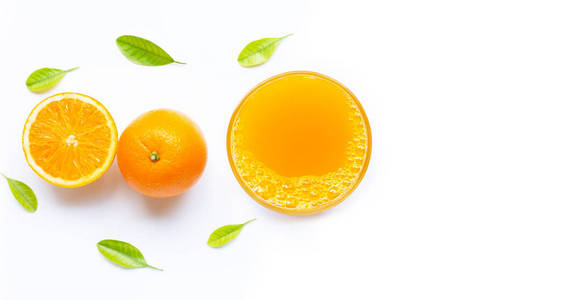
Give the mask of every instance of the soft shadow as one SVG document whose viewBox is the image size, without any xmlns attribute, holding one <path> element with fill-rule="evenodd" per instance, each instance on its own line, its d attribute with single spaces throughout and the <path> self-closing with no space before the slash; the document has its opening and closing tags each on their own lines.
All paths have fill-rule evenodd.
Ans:
<svg viewBox="0 0 561 300">
<path fill-rule="evenodd" d="M 153 216 L 158 217 L 165 216 L 170 214 L 174 211 L 178 211 L 175 209 L 184 201 L 188 201 L 190 191 L 185 192 L 185 193 L 175 196 L 167 198 L 155 198 L 143 195 L 142 198 L 149 213 Z"/>
<path fill-rule="evenodd" d="M 72 206 L 81 205 L 86 205 L 108 200 L 113 193 L 115 193 L 119 185 L 126 184 L 119 171 L 115 162 L 106 173 L 99 179 L 85 186 L 77 188 L 63 188 L 52 185 L 53 192 L 56 198 L 63 204 Z"/>
<path fill-rule="evenodd" d="M 329 218 L 329 215 L 334 214 L 333 210 L 337 208 L 337 206 L 331 208 L 325 211 L 319 213 L 308 215 L 291 215 L 278 212 L 263 206 L 258 203 L 255 204 L 258 205 L 263 209 L 263 213 L 266 214 L 267 218 L 282 222 L 299 223 L 314 222 L 320 219 Z"/>
</svg>

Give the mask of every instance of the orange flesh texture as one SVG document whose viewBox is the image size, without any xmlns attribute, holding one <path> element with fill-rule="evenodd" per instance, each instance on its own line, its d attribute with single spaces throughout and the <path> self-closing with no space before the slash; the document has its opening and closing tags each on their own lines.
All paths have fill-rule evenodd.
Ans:
<svg viewBox="0 0 561 300">
<path fill-rule="evenodd" d="M 130 124 L 121 136 L 117 151 L 118 163 L 124 177 L 131 186 L 143 194 L 153 197 L 168 197 L 178 195 L 197 181 L 204 169 L 206 162 L 206 146 L 202 133 L 197 125 L 184 115 L 169 110 L 156 110 L 145 113 Z M 159 160 L 154 162 L 150 157 L 154 151 L 159 155 Z"/>
<path fill-rule="evenodd" d="M 250 93 L 240 107 L 232 128 L 231 147 L 233 162 L 244 183 L 268 205 L 285 210 L 311 211 L 334 203 L 350 189 L 358 179 L 366 161 L 369 139 L 369 130 L 358 105 L 352 94 L 335 82 L 322 76 L 304 73 L 290 73 L 274 79 L 260 86 Z"/>
<path fill-rule="evenodd" d="M 29 145 L 30 153 L 36 164 L 51 176 L 69 180 L 77 180 L 101 167 L 110 153 L 112 141 L 112 132 L 103 113 L 98 110 L 94 105 L 73 99 L 66 98 L 47 104 L 38 114 L 29 131 Z"/>
</svg>

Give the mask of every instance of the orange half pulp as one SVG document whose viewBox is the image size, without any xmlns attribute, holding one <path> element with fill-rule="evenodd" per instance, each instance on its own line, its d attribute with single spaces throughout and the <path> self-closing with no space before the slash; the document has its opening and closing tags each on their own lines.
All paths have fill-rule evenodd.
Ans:
<svg viewBox="0 0 561 300">
<path fill-rule="evenodd" d="M 49 97 L 39 103 L 31 112 L 24 126 L 23 139 L 23 149 L 28 163 L 35 172 L 41 177 L 52 184 L 63 187 L 78 187 L 89 183 L 100 177 L 111 165 L 115 156 L 118 136 L 115 124 L 110 114 L 101 103 L 88 96 L 76 93 L 61 93 Z"/>
</svg>

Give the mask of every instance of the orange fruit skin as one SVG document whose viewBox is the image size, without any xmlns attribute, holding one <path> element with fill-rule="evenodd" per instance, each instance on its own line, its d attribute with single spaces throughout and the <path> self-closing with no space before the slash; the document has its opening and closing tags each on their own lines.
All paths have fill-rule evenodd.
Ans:
<svg viewBox="0 0 561 300">
<path fill-rule="evenodd" d="M 133 121 L 123 132 L 119 140 L 117 148 L 117 159 L 119 168 L 124 178 L 130 186 L 139 192 L 147 196 L 159 198 L 171 197 L 181 194 L 194 184 L 201 176 L 205 167 L 207 159 L 207 152 L 205 140 L 199 126 L 185 115 L 177 111 L 166 109 L 157 109 L 143 114 Z M 150 156 L 156 152 L 159 156 L 159 160 L 153 161 Z"/>
</svg>

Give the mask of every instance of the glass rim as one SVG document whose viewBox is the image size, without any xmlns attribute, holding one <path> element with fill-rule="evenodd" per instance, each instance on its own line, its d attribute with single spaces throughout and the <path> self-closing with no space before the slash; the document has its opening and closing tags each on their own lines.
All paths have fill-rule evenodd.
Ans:
<svg viewBox="0 0 561 300">
<path fill-rule="evenodd" d="M 369 121 L 365 111 L 357 97 L 345 86 L 336 80 L 323 74 L 311 71 L 289 71 L 272 76 L 261 82 L 251 89 L 242 99 L 232 114 L 227 131 L 227 142 L 226 140 L 228 160 L 233 173 L 239 184 L 249 196 L 258 203 L 270 209 L 284 214 L 295 215 L 309 215 L 321 212 L 331 208 L 339 204 L 352 194 L 361 182 L 367 170 L 370 163 L 372 148 L 372 135 Z M 232 130 L 235 122 L 238 118 L 239 113 L 250 96 L 258 89 L 277 79 L 295 74 L 310 75 L 325 79 L 335 84 L 345 90 L 351 97 L 353 101 L 357 106 L 364 121 L 366 129 L 367 143 L 366 155 L 363 161 L 360 173 L 349 188 L 335 199 L 317 207 L 309 209 L 294 209 L 278 207 L 267 202 L 253 191 L 241 177 L 232 156 Z"/>
</svg>

